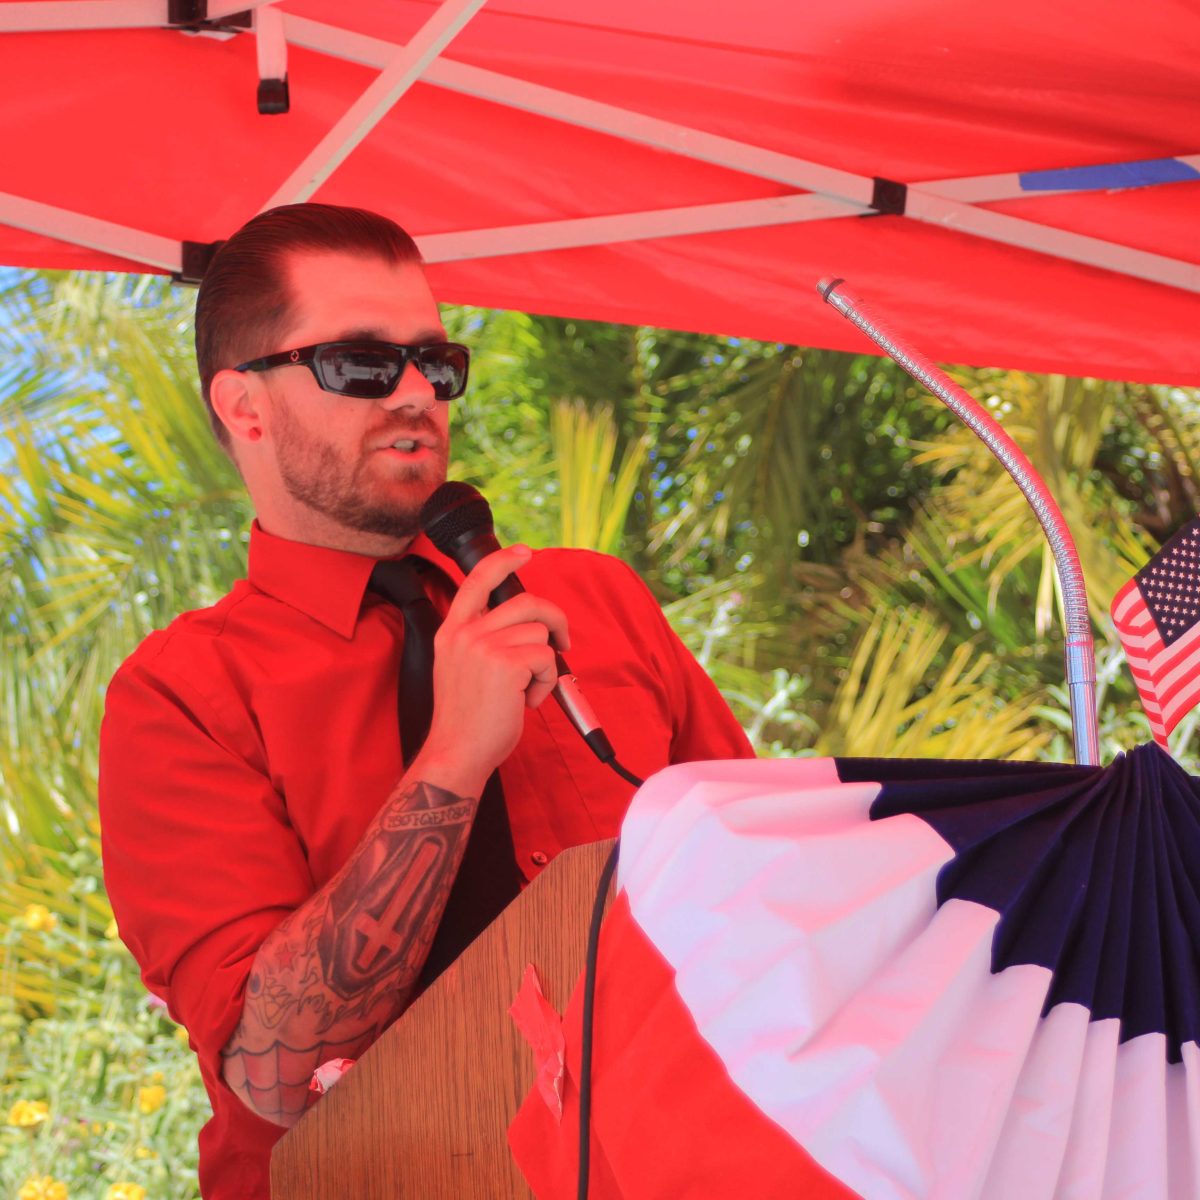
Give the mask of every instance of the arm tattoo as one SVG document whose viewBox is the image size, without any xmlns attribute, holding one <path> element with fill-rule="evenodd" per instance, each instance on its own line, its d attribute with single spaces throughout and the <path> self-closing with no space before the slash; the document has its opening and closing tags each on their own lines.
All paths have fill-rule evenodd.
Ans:
<svg viewBox="0 0 1200 1200">
<path fill-rule="evenodd" d="M 301 1116 L 309 1100 L 308 1083 L 316 1067 L 333 1057 L 357 1057 L 403 1010 L 428 953 L 462 857 L 478 803 L 427 783 L 406 784 L 390 798 L 338 875 L 285 920 L 260 947 L 248 980 L 242 1019 L 222 1054 L 224 1081 L 261 1117 L 288 1126 Z"/>
<path fill-rule="evenodd" d="M 416 980 L 430 945 L 438 916 L 443 911 L 468 832 L 473 805 L 460 803 L 441 808 L 384 815 L 379 833 L 352 862 L 344 882 L 330 898 L 318 940 L 318 954 L 326 969 L 326 982 L 337 995 L 346 1001 L 389 976 Z"/>
</svg>

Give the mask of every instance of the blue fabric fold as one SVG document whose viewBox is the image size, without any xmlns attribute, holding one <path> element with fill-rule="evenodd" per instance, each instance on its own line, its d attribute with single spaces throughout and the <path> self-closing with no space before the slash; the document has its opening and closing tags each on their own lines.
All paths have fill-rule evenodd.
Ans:
<svg viewBox="0 0 1200 1200">
<path fill-rule="evenodd" d="M 979 761 L 838 759 L 842 782 L 878 781 L 882 788 L 869 813 L 873 821 L 910 813 L 926 821 L 955 851 L 937 878 L 937 905 L 956 898 L 986 905 L 1001 914 L 991 947 L 993 973 L 1018 964 L 1039 964 L 1053 973 L 1044 1011 L 1066 1001 L 1084 1005 L 1095 1019 L 1119 1018 L 1122 1042 L 1151 1032 L 1165 1034 L 1169 1061 L 1179 1062 L 1181 1044 L 1200 1040 L 1200 780 L 1190 776 L 1154 744 L 1136 748 L 1105 767 Z"/>
</svg>

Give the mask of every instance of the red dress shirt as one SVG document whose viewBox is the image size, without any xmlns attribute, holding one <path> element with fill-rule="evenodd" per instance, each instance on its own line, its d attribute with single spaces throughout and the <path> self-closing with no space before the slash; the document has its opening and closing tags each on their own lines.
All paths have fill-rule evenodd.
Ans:
<svg viewBox="0 0 1200 1200">
<path fill-rule="evenodd" d="M 396 689 L 403 638 L 402 614 L 366 590 L 374 558 L 277 539 L 254 524 L 247 577 L 212 608 L 186 614 L 144 641 L 109 684 L 100 748 L 100 808 L 106 884 L 122 937 L 139 963 L 146 986 L 167 1002 L 170 1015 L 187 1028 L 215 1114 L 200 1135 L 200 1183 L 207 1200 L 266 1198 L 270 1148 L 283 1131 L 255 1116 L 222 1082 L 220 1054 L 240 1019 L 244 989 L 256 951 L 271 931 L 340 869 L 402 774 Z M 710 680 L 671 630 L 650 593 L 628 566 L 613 558 L 583 551 L 539 550 L 521 573 L 527 589 L 559 604 L 567 614 L 571 638 L 570 662 L 625 766 L 643 779 L 669 763 L 753 755 L 744 734 Z M 521 742 L 500 770 L 519 868 L 531 880 L 562 848 L 616 835 L 633 789 L 595 758 L 551 699 L 527 714 Z M 463 580 L 457 568 L 421 536 L 409 548 L 445 572 L 447 594 Z M 450 595 L 434 596 L 444 611 Z"/>
</svg>

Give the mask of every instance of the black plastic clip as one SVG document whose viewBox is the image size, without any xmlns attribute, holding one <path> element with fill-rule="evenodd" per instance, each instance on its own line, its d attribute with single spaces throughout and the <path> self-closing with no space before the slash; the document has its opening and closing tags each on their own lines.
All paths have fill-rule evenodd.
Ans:
<svg viewBox="0 0 1200 1200">
<path fill-rule="evenodd" d="M 873 177 L 873 194 L 870 203 L 873 212 L 863 216 L 888 215 L 904 215 L 907 201 L 907 184 L 878 177 Z"/>
<path fill-rule="evenodd" d="M 184 240 L 181 247 L 181 270 L 172 274 L 172 278 L 175 282 L 195 286 L 199 285 L 216 252 L 224 242 L 201 243 Z"/>
<path fill-rule="evenodd" d="M 282 79 L 260 79 L 257 91 L 257 102 L 258 112 L 263 115 L 288 114 L 290 106 L 288 79 L 285 75 Z"/>
<path fill-rule="evenodd" d="M 252 29 L 252 14 L 250 10 L 230 14 L 215 20 L 208 20 L 208 0 L 167 0 L 167 27 L 190 32 L 233 32 Z"/>
</svg>

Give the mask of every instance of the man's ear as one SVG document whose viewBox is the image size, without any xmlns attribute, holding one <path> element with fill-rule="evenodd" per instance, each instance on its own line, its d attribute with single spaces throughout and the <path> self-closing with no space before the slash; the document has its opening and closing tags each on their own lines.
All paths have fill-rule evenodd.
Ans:
<svg viewBox="0 0 1200 1200">
<path fill-rule="evenodd" d="M 213 409 L 228 431 L 233 442 L 254 443 L 262 438 L 266 413 L 266 390 L 258 376 L 225 368 L 212 377 L 209 392 Z"/>
</svg>

